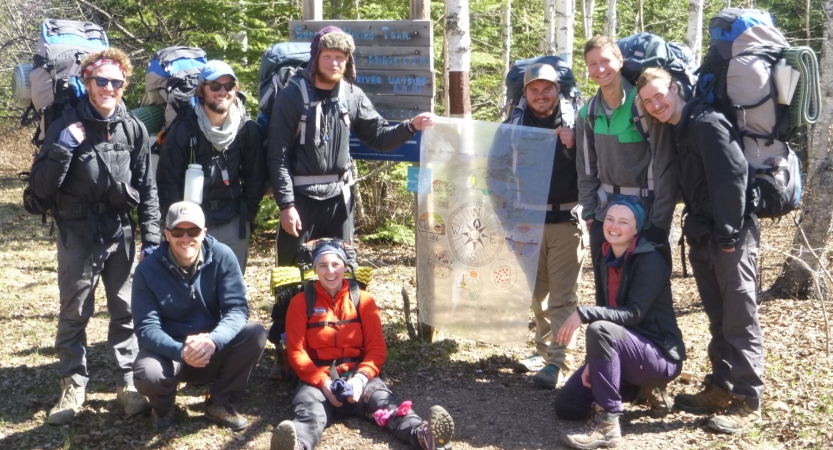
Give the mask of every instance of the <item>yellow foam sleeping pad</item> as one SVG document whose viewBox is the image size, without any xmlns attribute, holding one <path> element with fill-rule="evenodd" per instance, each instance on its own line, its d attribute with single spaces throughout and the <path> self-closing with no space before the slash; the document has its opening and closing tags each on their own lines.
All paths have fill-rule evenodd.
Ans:
<svg viewBox="0 0 833 450">
<path fill-rule="evenodd" d="M 296 266 L 279 266 L 272 269 L 271 275 L 270 286 L 273 291 L 277 288 L 290 285 L 295 285 L 302 282 L 300 269 Z M 356 269 L 356 280 L 367 286 L 372 280 L 373 267 L 361 266 Z M 303 273 L 303 280 L 313 280 L 318 278 L 311 269 Z M 352 274 L 349 271 L 344 275 L 348 278 L 352 278 Z"/>
</svg>

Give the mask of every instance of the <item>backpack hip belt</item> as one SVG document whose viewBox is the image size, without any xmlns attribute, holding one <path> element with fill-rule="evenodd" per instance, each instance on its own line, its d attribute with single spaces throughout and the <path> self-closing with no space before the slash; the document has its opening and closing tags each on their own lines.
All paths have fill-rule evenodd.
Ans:
<svg viewBox="0 0 833 450">
<path fill-rule="evenodd" d="M 546 204 L 546 211 L 550 212 L 553 211 L 570 211 L 579 204 L 577 201 L 575 202 L 566 203 L 558 204 Z"/>
<path fill-rule="evenodd" d="M 601 186 L 605 193 L 610 194 L 619 194 L 639 197 L 646 198 L 654 198 L 654 193 L 653 189 L 646 188 L 628 187 L 615 186 L 610 184 L 602 183 Z"/>
<path fill-rule="evenodd" d="M 350 363 L 355 363 L 357 367 L 363 360 L 363 354 L 358 355 L 360 356 L 354 357 L 347 357 L 334 359 L 330 360 L 326 360 L 312 359 L 312 361 L 316 366 L 321 367 L 328 367 L 333 365 L 338 366 Z"/>
</svg>

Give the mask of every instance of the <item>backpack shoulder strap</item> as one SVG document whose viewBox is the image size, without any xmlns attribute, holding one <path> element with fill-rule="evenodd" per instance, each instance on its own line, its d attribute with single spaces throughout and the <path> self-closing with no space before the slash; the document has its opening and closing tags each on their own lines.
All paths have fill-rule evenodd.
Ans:
<svg viewBox="0 0 833 450">
<path fill-rule="evenodd" d="M 316 301 L 316 297 L 315 280 L 308 280 L 304 282 L 304 292 L 306 301 L 307 311 L 307 319 L 312 318 Z"/>
<path fill-rule="evenodd" d="M 562 126 L 570 128 L 574 128 L 575 123 L 576 119 L 577 110 L 573 104 L 573 100 L 561 93 L 559 97 Z"/>
</svg>

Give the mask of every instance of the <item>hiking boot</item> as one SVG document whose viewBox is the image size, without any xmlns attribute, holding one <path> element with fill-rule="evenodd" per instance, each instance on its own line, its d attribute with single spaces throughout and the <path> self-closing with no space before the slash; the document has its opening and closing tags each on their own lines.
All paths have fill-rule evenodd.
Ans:
<svg viewBox="0 0 833 450">
<path fill-rule="evenodd" d="M 546 362 L 544 358 L 537 353 L 535 353 L 524 359 L 517 362 L 515 366 L 515 371 L 519 373 L 536 372 L 544 368 Z"/>
<path fill-rule="evenodd" d="M 138 414 L 147 410 L 150 406 L 148 399 L 144 396 L 137 392 L 136 388 L 132 385 L 128 386 L 117 386 L 116 398 L 117 402 L 123 406 L 128 417 Z"/>
<path fill-rule="evenodd" d="M 673 402 L 666 392 L 664 388 L 657 387 L 651 388 L 642 387 L 640 390 L 634 403 L 637 404 L 644 404 L 649 407 L 648 414 L 654 418 L 662 418 L 669 414 L 673 411 Z"/>
<path fill-rule="evenodd" d="M 270 450 L 304 450 L 303 444 L 297 440 L 297 435 L 295 427 L 292 421 L 286 420 L 279 424 L 273 429 L 270 444 Z"/>
<path fill-rule="evenodd" d="M 61 396 L 58 402 L 49 412 L 47 422 L 50 424 L 64 425 L 69 423 L 80 409 L 85 400 L 85 388 L 75 385 L 71 378 L 68 377 L 61 380 L 62 391 Z"/>
<path fill-rule="evenodd" d="M 701 415 L 719 413 L 724 411 L 730 406 L 733 396 L 731 393 L 716 385 L 708 378 L 703 380 L 703 390 L 695 394 L 679 394 L 674 397 L 674 406 L 678 409 L 694 414 Z"/>
<path fill-rule="evenodd" d="M 560 370 L 558 367 L 552 364 L 548 364 L 535 374 L 532 378 L 533 382 L 538 386 L 550 389 L 554 389 L 558 381 Z"/>
<path fill-rule="evenodd" d="M 447 450 L 451 449 L 451 441 L 454 431 L 454 423 L 449 413 L 443 407 L 434 405 L 429 409 L 429 420 L 416 427 L 415 432 L 418 443 L 423 450 Z"/>
<path fill-rule="evenodd" d="M 761 411 L 754 409 L 747 405 L 745 401 L 736 398 L 729 409 L 725 413 L 717 415 L 708 420 L 707 426 L 711 429 L 722 433 L 733 434 L 737 433 L 750 425 L 762 421 Z"/>
<path fill-rule="evenodd" d="M 175 422 L 175 408 L 173 407 L 168 410 L 168 412 L 163 414 L 159 414 L 157 410 L 153 409 L 153 416 L 155 420 L 156 424 L 157 430 L 163 431 L 171 427 Z"/>
<path fill-rule="evenodd" d="M 619 418 L 622 413 L 611 413 L 605 412 L 603 408 L 593 402 L 591 412 L 592 416 L 584 426 L 577 432 L 573 434 L 562 433 L 562 441 L 570 447 L 581 449 L 609 448 L 616 447 L 621 439 L 621 433 L 619 423 Z"/>
<path fill-rule="evenodd" d="M 217 423 L 234 431 L 242 430 L 248 426 L 248 422 L 244 417 L 237 413 L 233 406 L 229 403 L 221 405 L 213 403 L 206 402 L 205 411 L 205 418 L 213 422 Z"/>
</svg>

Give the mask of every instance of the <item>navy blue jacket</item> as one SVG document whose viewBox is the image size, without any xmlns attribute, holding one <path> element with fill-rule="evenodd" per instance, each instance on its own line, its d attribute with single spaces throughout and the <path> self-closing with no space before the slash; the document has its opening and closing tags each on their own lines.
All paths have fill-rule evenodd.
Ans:
<svg viewBox="0 0 833 450">
<path fill-rule="evenodd" d="M 176 262 L 168 259 L 169 242 L 163 242 L 160 248 L 144 259 L 137 267 L 133 278 L 132 307 L 134 327 L 141 348 L 146 349 L 174 361 L 182 361 L 181 354 L 187 336 L 208 332 L 219 351 L 236 336 L 248 320 L 249 311 L 244 280 L 235 256 L 229 247 L 207 235 L 202 245 L 203 264 L 198 268 L 190 283 L 179 271 Z"/>
</svg>

